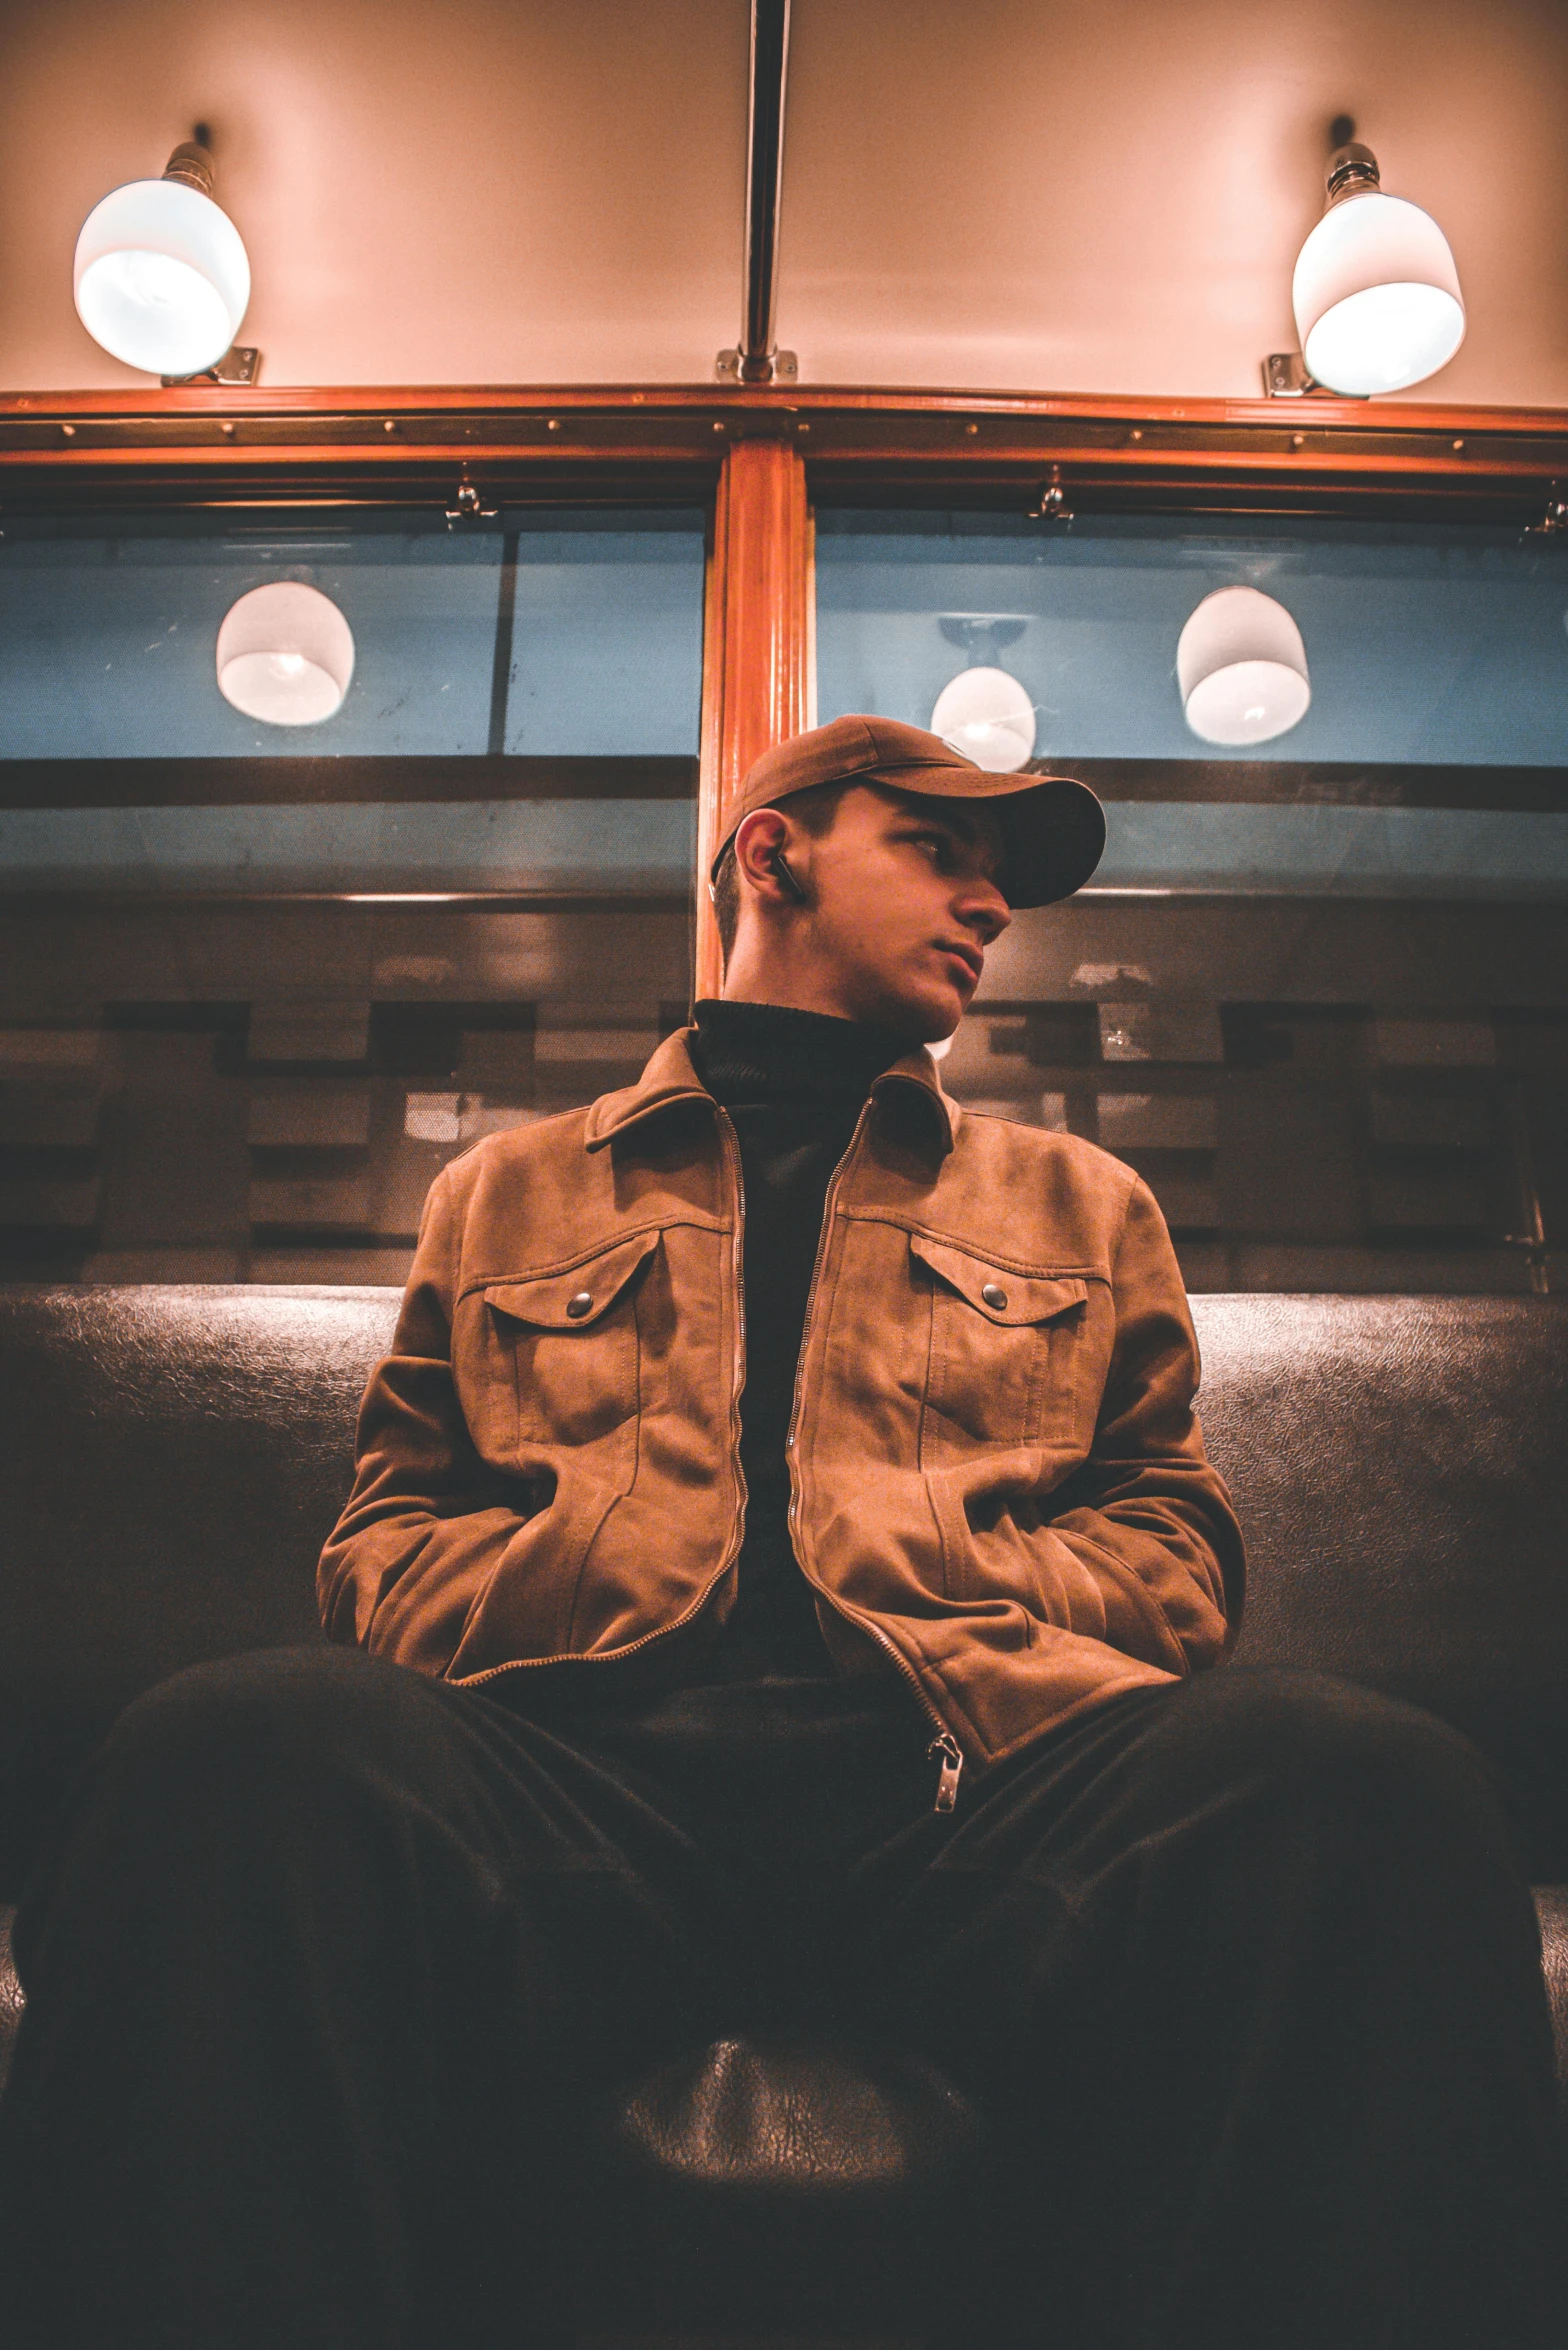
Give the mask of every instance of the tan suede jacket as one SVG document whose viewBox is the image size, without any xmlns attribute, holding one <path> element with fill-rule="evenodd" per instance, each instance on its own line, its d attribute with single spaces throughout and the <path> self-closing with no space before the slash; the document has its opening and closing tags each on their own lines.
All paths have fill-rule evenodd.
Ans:
<svg viewBox="0 0 1568 2350">
<path fill-rule="evenodd" d="M 1183 1288 L 1160 1210 L 1134 1172 L 1083 1141 L 960 1110 L 918 1050 L 879 1078 L 830 1187 L 798 1370 L 790 1452 L 793 1539 L 831 1654 L 845 1670 L 881 1661 L 907 1678 L 952 1760 L 986 1764 L 1118 1691 L 1184 1676 L 1222 1657 L 1238 1619 L 1244 1554 L 1223 1481 L 1205 1459 L 1192 1407 L 1199 1365 Z M 434 1183 L 391 1354 L 372 1374 L 359 1423 L 357 1483 L 320 1564 L 320 1607 L 331 1635 L 468 1686 L 517 1672 L 679 1680 L 732 1604 L 746 1498 L 737 1455 L 745 1354 L 739 1150 L 730 1120 L 699 1083 L 682 1032 L 661 1044 L 638 1082 L 579 1111 L 482 1141 Z"/>
</svg>

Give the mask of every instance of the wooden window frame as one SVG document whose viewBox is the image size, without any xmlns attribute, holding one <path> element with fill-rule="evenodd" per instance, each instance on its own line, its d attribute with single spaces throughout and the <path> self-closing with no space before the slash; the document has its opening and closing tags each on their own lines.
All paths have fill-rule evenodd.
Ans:
<svg viewBox="0 0 1568 2350">
<path fill-rule="evenodd" d="M 1446 518 L 1552 530 L 1568 525 L 1568 411 L 1305 400 L 1163 400 L 720 385 L 417 390 L 209 389 L 9 395 L 0 399 L 0 528 L 6 513 L 414 506 L 511 505 L 702 504 L 710 514 L 698 819 L 697 992 L 716 989 L 720 964 L 704 876 L 741 778 L 760 751 L 813 720 L 813 503 L 948 506 L 1005 511 L 1148 511 Z"/>
</svg>

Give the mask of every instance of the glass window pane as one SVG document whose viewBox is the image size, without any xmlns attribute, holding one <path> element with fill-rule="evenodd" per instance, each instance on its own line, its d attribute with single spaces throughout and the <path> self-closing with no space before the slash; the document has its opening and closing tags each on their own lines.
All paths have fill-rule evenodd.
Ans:
<svg viewBox="0 0 1568 2350">
<path fill-rule="evenodd" d="M 1085 1135 L 1144 1172 L 1166 1209 L 1192 1287 L 1515 1290 L 1562 1280 L 1568 1239 L 1568 554 L 1556 540 L 1463 525 L 1132 516 L 1049 523 L 984 513 L 818 513 L 818 705 L 823 718 L 865 709 L 928 726 L 952 681 L 978 667 L 1006 673 L 962 688 L 992 727 L 979 756 L 1081 775 L 1107 802 L 1108 853 L 1091 886 L 1065 907 L 1022 913 L 989 958 L 984 992 L 946 1059 L 952 1089 L 974 1106 Z M 1205 599 L 1242 587 L 1290 616 L 1311 698 L 1294 722 L 1250 740 L 1211 740 L 1190 721 L 1214 722 L 1177 668 L 1182 634 Z M 1282 715 L 1248 690 L 1229 722 Z M 1215 673 L 1259 652 L 1246 643 L 1205 655 Z"/>
<path fill-rule="evenodd" d="M 561 756 L 696 753 L 704 529 L 700 513 L 658 514 L 500 516 L 448 527 L 440 517 L 250 524 L 206 517 L 85 524 L 13 519 L 0 543 L 0 759 L 477 755 L 496 750 Z M 308 584 L 339 606 L 354 636 L 354 673 L 340 710 L 314 727 L 262 724 L 234 709 L 218 690 L 215 663 L 219 626 L 239 596 L 280 579 Z M 492 715 L 504 717 L 504 732 L 492 740 Z"/>
<path fill-rule="evenodd" d="M 0 548 L 0 1001 L 0 1267 L 15 1278 L 401 1281 L 429 1181 L 482 1134 L 551 1115 L 631 1078 L 688 1004 L 704 562 L 700 512 L 504 513 L 448 528 L 441 514 L 9 524 Z M 353 673 L 337 709 L 307 725 L 246 717 L 218 688 L 219 634 L 237 599 L 281 581 L 331 599 L 353 638 Z"/>
<path fill-rule="evenodd" d="M 251 526 L 211 518 L 117 527 L 22 522 L 0 544 L 0 843 L 0 887 L 327 890 L 684 888 L 692 852 L 703 569 L 702 516 L 682 513 L 500 516 L 448 527 L 440 516 Z M 337 710 L 310 724 L 264 723 L 232 706 L 218 686 L 219 629 L 239 598 L 281 581 L 308 586 L 340 612 L 353 638 L 352 674 Z M 586 779 L 572 762 L 611 762 Z"/>
</svg>

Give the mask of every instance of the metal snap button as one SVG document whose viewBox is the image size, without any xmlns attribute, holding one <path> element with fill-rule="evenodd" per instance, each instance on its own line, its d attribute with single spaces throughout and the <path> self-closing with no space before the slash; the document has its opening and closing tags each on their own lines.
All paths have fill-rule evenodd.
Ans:
<svg viewBox="0 0 1568 2350">
<path fill-rule="evenodd" d="M 981 1293 L 983 1302 L 994 1311 L 1004 1310 L 1008 1303 L 1007 1291 L 994 1282 L 989 1282 L 983 1286 Z"/>
<path fill-rule="evenodd" d="M 581 1319 L 592 1310 L 593 1300 L 591 1293 L 583 1291 L 572 1296 L 567 1302 L 566 1311 L 569 1318 Z"/>
</svg>

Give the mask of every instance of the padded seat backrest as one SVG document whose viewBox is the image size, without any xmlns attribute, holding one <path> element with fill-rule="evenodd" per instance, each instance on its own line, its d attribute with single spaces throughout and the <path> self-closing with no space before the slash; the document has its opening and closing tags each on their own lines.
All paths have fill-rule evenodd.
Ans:
<svg viewBox="0 0 1568 2350">
<path fill-rule="evenodd" d="M 0 1287 L 0 1720 L 0 1901 L 15 1897 L 42 1813 L 77 1755 L 132 1695 L 187 1664 L 237 1650 L 320 1639 L 314 1599 L 314 1562 L 350 1487 L 355 1416 L 369 1369 L 389 1344 L 399 1298 L 388 1289 L 231 1287 Z"/>
<path fill-rule="evenodd" d="M 1237 1657 L 1241 1663 L 1310 1665 L 1425 1705 L 1467 1732 L 1504 1767 L 1526 1822 L 1537 1876 L 1568 1877 L 1568 1299 L 1202 1296 L 1192 1301 L 1205 1365 L 1199 1408 L 1210 1453 L 1230 1480 L 1250 1552 L 1249 1592 Z"/>
<path fill-rule="evenodd" d="M 1211 1451 L 1232 1482 L 1252 1557 L 1252 1580 L 1240 1660 L 1315 1665 L 1409 1697 L 1452 1718 L 1505 1763 L 1528 1809 L 1543 1873 L 1568 1874 L 1568 1300 L 1254 1296 L 1203 1296 L 1192 1301 L 1206 1363 L 1201 1409 Z M 317 1638 L 313 1564 L 350 1484 L 353 1423 L 367 1373 L 389 1343 L 398 1301 L 392 1290 L 240 1287 L 0 1288 L 0 1514 L 0 1842 L 38 1811 L 69 1757 L 129 1695 L 191 1661 L 244 1648 Z M 21 1864 L 0 1848 L 0 1900 Z"/>
</svg>

